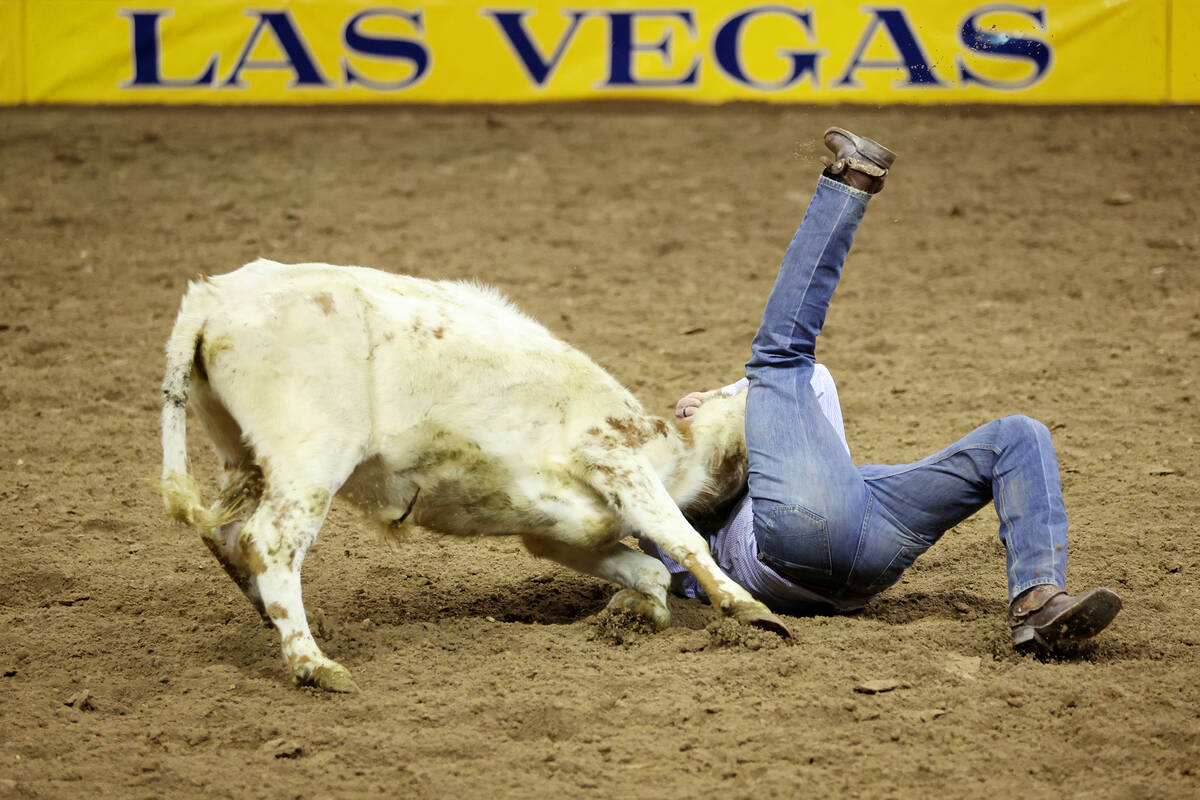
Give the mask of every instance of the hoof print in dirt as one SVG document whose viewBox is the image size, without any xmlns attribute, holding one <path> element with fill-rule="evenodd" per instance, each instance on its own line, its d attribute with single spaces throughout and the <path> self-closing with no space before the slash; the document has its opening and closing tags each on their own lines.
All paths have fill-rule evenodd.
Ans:
<svg viewBox="0 0 1200 800">
<path fill-rule="evenodd" d="M 73 695 L 64 702 L 65 706 L 73 708 L 78 711 L 94 711 L 96 708 L 93 697 L 90 692 L 84 690 Z"/>
<path fill-rule="evenodd" d="M 624 609 L 604 609 L 592 619 L 592 632 L 589 639 L 604 641 L 617 645 L 630 646 L 639 643 L 646 637 L 657 633 L 653 622 L 639 615 Z"/>
<path fill-rule="evenodd" d="M 775 634 L 786 639 L 791 638 L 791 632 L 779 617 L 769 612 L 764 609 L 748 614 L 740 614 L 734 617 L 739 624 Z"/>
<path fill-rule="evenodd" d="M 260 749 L 260 751 L 276 759 L 293 759 L 301 757 L 305 754 L 305 749 L 303 744 L 293 740 L 281 738 L 277 738 L 264 743 Z"/>
<path fill-rule="evenodd" d="M 778 648 L 790 640 L 772 631 L 741 624 L 730 618 L 721 618 L 708 624 L 705 629 L 709 637 L 711 647 L 735 647 L 753 650 Z"/>
<path fill-rule="evenodd" d="M 1100 650 L 1098 643 L 1091 640 L 1074 642 L 1070 641 L 1057 643 L 1047 649 L 1045 647 L 1016 652 L 1031 656 L 1035 659 L 1042 662 L 1068 662 L 1084 660 L 1095 660 Z"/>
</svg>

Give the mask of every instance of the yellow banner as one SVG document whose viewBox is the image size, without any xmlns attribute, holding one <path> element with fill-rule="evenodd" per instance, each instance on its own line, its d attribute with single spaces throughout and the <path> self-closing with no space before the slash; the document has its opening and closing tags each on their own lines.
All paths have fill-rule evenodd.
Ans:
<svg viewBox="0 0 1200 800">
<path fill-rule="evenodd" d="M 1200 0 L 1172 0 L 1170 17 L 1171 37 L 1170 81 L 1169 98 L 1171 102 L 1183 104 L 1200 104 Z"/>
<path fill-rule="evenodd" d="M 24 75 L 25 60 L 24 55 L 23 19 L 24 3 L 10 0 L 0 0 L 0 105 L 11 105 L 23 102 L 25 98 Z"/>
<path fill-rule="evenodd" d="M 668 99 L 707 103 L 747 100 L 789 103 L 1139 103 L 1196 102 L 1200 97 L 1200 0 L 1046 0 L 1042 3 L 911 0 L 876 5 L 838 0 L 814 0 L 803 5 L 742 0 L 545 2 L 480 3 L 437 0 L 399 5 L 361 0 L 175 0 L 171 2 L 122 2 L 118 0 L 0 0 L 0 102 L 61 103 L 516 103 L 606 98 Z"/>
</svg>

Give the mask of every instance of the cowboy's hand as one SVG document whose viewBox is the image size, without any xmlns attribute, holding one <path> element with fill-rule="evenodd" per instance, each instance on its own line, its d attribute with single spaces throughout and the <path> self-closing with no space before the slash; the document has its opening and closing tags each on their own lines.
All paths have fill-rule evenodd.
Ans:
<svg viewBox="0 0 1200 800">
<path fill-rule="evenodd" d="M 712 392 L 693 392 L 680 399 L 676 404 L 675 415 L 677 419 L 684 420 L 694 416 L 699 407 L 711 396 Z"/>
</svg>

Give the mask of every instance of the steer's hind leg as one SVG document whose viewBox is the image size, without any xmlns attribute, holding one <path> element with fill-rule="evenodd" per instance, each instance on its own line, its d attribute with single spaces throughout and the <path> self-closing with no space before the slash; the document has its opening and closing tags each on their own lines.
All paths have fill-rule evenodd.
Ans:
<svg viewBox="0 0 1200 800">
<path fill-rule="evenodd" d="M 273 624 L 266 610 L 258 589 L 256 577 L 244 559 L 238 543 L 240 534 L 245 525 L 244 521 L 239 520 L 207 531 L 202 532 L 202 540 L 230 577 L 247 597 L 267 625 Z"/>
<path fill-rule="evenodd" d="M 632 527 L 648 537 L 662 550 L 696 577 L 715 608 L 741 622 L 770 630 L 785 636 L 791 636 L 783 622 L 739 585 L 724 574 L 714 561 L 704 540 L 688 523 L 651 467 L 631 452 L 601 448 L 590 448 L 582 453 L 585 480 L 605 497 L 609 505 Z"/>
<path fill-rule="evenodd" d="M 645 554 L 637 552 L 618 542 L 596 548 L 587 548 L 540 536 L 526 535 L 521 538 L 526 547 L 533 555 L 550 559 L 580 572 L 614 582 L 626 588 L 614 595 L 608 606 L 612 610 L 627 610 L 646 620 L 657 630 L 665 628 L 671 621 L 666 605 L 667 589 L 669 585 L 669 573 L 660 561 Z"/>
<path fill-rule="evenodd" d="M 266 614 L 281 636 L 283 656 L 296 683 L 314 685 L 329 691 L 351 692 L 358 690 L 346 669 L 323 654 L 311 634 L 302 601 L 300 569 L 306 551 L 315 540 L 330 506 L 330 492 L 324 488 L 290 489 L 268 489 L 258 508 L 238 534 L 238 546 L 243 558 L 253 574 Z"/>
<path fill-rule="evenodd" d="M 202 533 L 202 540 L 238 587 L 242 590 L 268 626 L 272 624 L 260 595 L 255 575 L 246 562 L 238 543 L 240 534 L 245 524 L 245 519 L 254 513 L 262 496 L 262 471 L 257 465 L 249 464 L 226 470 L 223 492 L 212 510 L 222 516 L 226 513 L 235 514 L 240 518 Z"/>
</svg>

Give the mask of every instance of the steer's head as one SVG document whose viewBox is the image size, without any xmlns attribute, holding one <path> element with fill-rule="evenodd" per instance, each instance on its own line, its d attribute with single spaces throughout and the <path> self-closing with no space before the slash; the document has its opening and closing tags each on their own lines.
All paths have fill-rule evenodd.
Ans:
<svg viewBox="0 0 1200 800">
<path fill-rule="evenodd" d="M 679 485 L 674 495 L 685 515 L 695 521 L 720 512 L 745 489 L 747 465 L 744 425 L 746 392 L 731 397 L 715 396 L 705 401 L 693 416 L 676 422 L 684 443 Z"/>
</svg>

